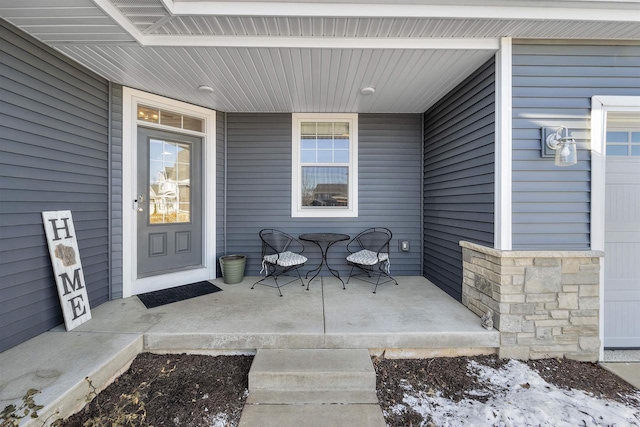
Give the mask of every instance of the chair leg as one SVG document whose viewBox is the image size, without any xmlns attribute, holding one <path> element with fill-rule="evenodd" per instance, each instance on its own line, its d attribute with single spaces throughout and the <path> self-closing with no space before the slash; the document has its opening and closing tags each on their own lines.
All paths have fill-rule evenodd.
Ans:
<svg viewBox="0 0 640 427">
<path fill-rule="evenodd" d="M 280 286 L 277 280 L 277 276 L 274 276 L 274 280 L 276 284 L 279 294 L 280 298 L 281 297 L 284 295 L 281 293 Z"/>
<path fill-rule="evenodd" d="M 375 266 L 365 266 L 356 264 L 352 264 L 352 268 L 350 272 L 349 277 L 346 283 L 349 283 L 349 280 L 353 277 L 366 282 L 374 285 L 373 293 L 375 294 L 377 291 L 377 287 L 381 284 L 387 283 L 392 281 L 398 286 L 398 282 L 384 270 L 381 264 L 377 264 L 378 266 L 378 271 L 375 271 Z M 353 271 L 356 266 L 361 272 L 353 276 Z M 382 281 L 382 275 L 389 279 Z M 375 282 L 372 280 L 375 278 Z M 359 277 L 361 275 L 364 277 Z M 363 276 L 366 274 L 366 277 Z M 377 277 L 373 276 L 377 275 Z"/>
<path fill-rule="evenodd" d="M 350 271 L 349 276 L 346 283 L 348 284 L 350 279 L 351 279 L 353 271 L 353 270 L 355 267 L 355 265 L 352 265 L 352 267 Z"/>
<path fill-rule="evenodd" d="M 268 278 L 273 278 L 279 293 L 280 298 L 281 297 L 283 296 L 280 290 L 280 286 L 277 279 L 278 275 L 274 273 L 276 273 L 277 269 L 275 266 L 271 265 L 267 265 L 267 273 L 264 278 L 261 279 L 254 283 L 250 289 L 254 289 L 254 287 L 258 284 L 262 284 L 265 286 L 274 287 L 261 283 L 264 281 Z"/>
<path fill-rule="evenodd" d="M 300 280 L 301 286 L 305 286 L 298 267 L 287 267 L 279 271 L 277 266 L 268 263 L 267 271 L 267 275 L 263 278 L 259 280 L 252 285 L 251 289 L 254 289 L 255 285 L 260 284 L 270 287 L 275 287 L 278 289 L 279 295 L 281 298 L 283 295 L 280 288 L 296 280 Z M 277 278 L 283 276 L 292 277 L 292 280 L 287 281 L 281 285 Z M 262 282 L 271 277 L 274 280 L 276 287 Z M 295 269 L 298 277 L 298 279 L 289 271 Z"/>
<path fill-rule="evenodd" d="M 305 285 L 302 278 L 298 267 L 296 267 L 296 271 L 298 275 L 299 279 L 301 282 L 301 286 L 303 286 L 304 288 Z"/>
</svg>

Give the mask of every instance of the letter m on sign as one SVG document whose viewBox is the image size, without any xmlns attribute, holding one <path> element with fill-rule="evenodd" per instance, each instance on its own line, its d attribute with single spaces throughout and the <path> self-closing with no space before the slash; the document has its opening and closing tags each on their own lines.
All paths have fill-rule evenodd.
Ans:
<svg viewBox="0 0 640 427">
<path fill-rule="evenodd" d="M 89 302 L 76 237 L 71 211 L 54 211 L 52 212 L 42 212 L 43 222 L 47 239 L 55 280 L 67 331 L 73 329 L 91 318 Z"/>
</svg>

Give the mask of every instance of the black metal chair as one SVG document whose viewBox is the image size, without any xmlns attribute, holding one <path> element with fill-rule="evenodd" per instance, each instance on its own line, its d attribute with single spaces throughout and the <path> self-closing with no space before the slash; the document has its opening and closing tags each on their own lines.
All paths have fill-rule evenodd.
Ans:
<svg viewBox="0 0 640 427">
<path fill-rule="evenodd" d="M 262 269 L 260 273 L 265 272 L 265 277 L 255 283 L 251 288 L 253 290 L 256 284 L 277 288 L 280 296 L 282 297 L 280 287 L 299 279 L 304 287 L 304 285 L 298 268 L 307 263 L 307 258 L 301 254 L 304 250 L 304 245 L 299 241 L 293 237 L 281 231 L 273 229 L 264 229 L 259 232 L 260 239 L 262 240 Z M 279 276 L 286 276 L 295 278 L 280 285 L 278 281 Z M 275 286 L 263 282 L 270 278 L 274 278 Z M 294 269 L 297 273 L 297 277 L 287 274 Z"/>
<path fill-rule="evenodd" d="M 398 285 L 397 281 L 390 275 L 390 254 L 389 245 L 392 237 L 392 233 L 389 229 L 380 227 L 366 229 L 357 235 L 347 244 L 347 250 L 351 253 L 347 258 L 348 264 L 352 266 L 347 283 L 352 277 L 375 285 L 373 293 L 376 293 L 378 285 L 390 282 L 394 282 Z M 358 268 L 361 272 L 353 274 L 354 268 Z M 387 280 L 381 281 L 383 277 Z"/>
</svg>

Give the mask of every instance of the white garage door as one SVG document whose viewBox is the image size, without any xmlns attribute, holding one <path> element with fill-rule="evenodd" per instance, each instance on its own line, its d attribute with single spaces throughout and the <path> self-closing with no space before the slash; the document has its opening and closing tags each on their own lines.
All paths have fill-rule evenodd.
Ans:
<svg viewBox="0 0 640 427">
<path fill-rule="evenodd" d="M 606 200 L 604 311 L 604 348 L 640 348 L 640 116 L 636 112 L 633 116 L 623 113 L 611 113 L 607 125 Z"/>
</svg>

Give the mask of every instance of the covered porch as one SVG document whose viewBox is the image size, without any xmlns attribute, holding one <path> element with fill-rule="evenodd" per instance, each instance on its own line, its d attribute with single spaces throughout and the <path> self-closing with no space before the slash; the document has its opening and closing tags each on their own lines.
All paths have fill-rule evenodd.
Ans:
<svg viewBox="0 0 640 427">
<path fill-rule="evenodd" d="M 247 277 L 239 284 L 227 285 L 220 279 L 211 281 L 223 291 L 147 310 L 136 296 L 107 302 L 92 310 L 93 318 L 69 333 L 59 326 L 0 354 L 0 408 L 19 401 L 29 387 L 40 390 L 36 401 L 45 407 L 39 413 L 40 420 L 65 416 L 80 409 L 91 392 L 90 385 L 100 390 L 126 369 L 139 352 L 176 353 L 182 352 L 212 354 L 227 353 L 252 353 L 261 348 L 293 349 L 298 348 L 365 348 L 373 355 L 385 353 L 385 357 L 420 357 L 495 353 L 499 344 L 499 331 L 485 330 L 476 315 L 423 277 L 397 277 L 399 285 L 387 284 L 379 287 L 377 293 L 373 295 L 371 285 L 353 279 L 345 291 L 337 279 L 324 277 L 315 279 L 308 290 L 294 282 L 282 288 L 284 297 L 280 298 L 276 290 L 262 286 L 250 289 L 258 277 Z"/>
</svg>

